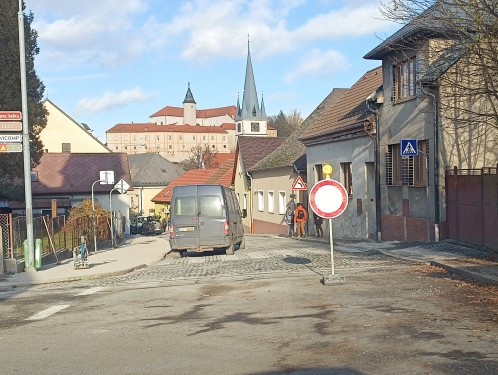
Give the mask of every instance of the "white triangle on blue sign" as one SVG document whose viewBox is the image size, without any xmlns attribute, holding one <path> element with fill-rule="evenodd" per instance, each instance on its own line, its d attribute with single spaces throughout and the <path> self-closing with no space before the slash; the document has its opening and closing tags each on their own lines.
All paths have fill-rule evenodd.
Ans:
<svg viewBox="0 0 498 375">
<path fill-rule="evenodd" d="M 403 150 L 403 154 L 417 154 L 417 153 L 411 142 L 407 142 L 405 149 Z"/>
</svg>

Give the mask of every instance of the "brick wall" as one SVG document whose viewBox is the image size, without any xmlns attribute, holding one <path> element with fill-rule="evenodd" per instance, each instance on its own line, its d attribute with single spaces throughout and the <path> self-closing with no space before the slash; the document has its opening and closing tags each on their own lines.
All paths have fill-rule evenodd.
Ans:
<svg viewBox="0 0 498 375">
<path fill-rule="evenodd" d="M 427 219 L 389 215 L 381 215 L 381 220 L 382 240 L 387 241 L 400 241 L 423 242 L 427 242 Z M 446 237 L 446 222 L 440 222 L 439 229 L 440 227 L 440 240 L 445 239 Z M 434 241 L 434 221 L 431 220 L 430 225 L 431 237 L 431 241 Z"/>
<path fill-rule="evenodd" d="M 254 229 L 254 234 L 287 234 L 288 230 L 286 225 L 282 225 L 268 222 L 259 220 L 255 220 L 253 221 Z"/>
</svg>

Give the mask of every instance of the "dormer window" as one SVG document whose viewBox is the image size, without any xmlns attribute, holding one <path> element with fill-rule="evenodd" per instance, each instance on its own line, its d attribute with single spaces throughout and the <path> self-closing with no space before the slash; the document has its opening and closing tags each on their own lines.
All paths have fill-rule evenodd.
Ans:
<svg viewBox="0 0 498 375">
<path fill-rule="evenodd" d="M 252 113 L 253 117 L 256 117 L 257 112 L 255 107 L 254 105 Z"/>
<path fill-rule="evenodd" d="M 393 82 L 392 91 L 392 102 L 398 102 L 410 99 L 416 96 L 417 91 L 416 86 L 417 79 L 418 61 L 416 57 L 414 57 L 397 64 L 392 67 L 392 84 Z"/>
</svg>

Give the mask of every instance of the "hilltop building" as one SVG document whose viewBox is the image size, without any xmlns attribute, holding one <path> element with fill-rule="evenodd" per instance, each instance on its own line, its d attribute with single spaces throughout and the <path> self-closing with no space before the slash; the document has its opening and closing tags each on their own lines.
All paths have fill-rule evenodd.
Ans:
<svg viewBox="0 0 498 375">
<path fill-rule="evenodd" d="M 189 84 L 183 103 L 183 108 L 167 106 L 151 115 L 149 123 L 123 123 L 117 124 L 106 132 L 107 146 L 112 152 L 124 152 L 128 154 L 151 153 L 157 153 L 172 162 L 178 162 L 189 158 L 192 148 L 199 145 L 208 147 L 220 154 L 235 153 L 237 136 L 252 136 L 277 137 L 276 129 L 267 125 L 267 118 L 263 98 L 259 104 L 250 52 L 248 43 L 248 52 L 242 106 L 237 99 L 237 106 L 231 106 L 201 110 L 197 109 L 195 100 Z"/>
</svg>

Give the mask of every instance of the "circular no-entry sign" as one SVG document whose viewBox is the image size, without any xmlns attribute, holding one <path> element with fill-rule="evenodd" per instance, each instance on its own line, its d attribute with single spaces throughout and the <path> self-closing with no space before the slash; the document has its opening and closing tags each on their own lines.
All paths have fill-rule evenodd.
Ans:
<svg viewBox="0 0 498 375">
<path fill-rule="evenodd" d="M 316 214 L 324 218 L 329 219 L 335 218 L 341 215 L 346 209 L 348 202 L 348 194 L 344 186 L 338 181 L 330 179 L 326 179 L 318 182 L 314 185 L 310 191 L 309 200 L 310 198 L 310 206 Z"/>
</svg>

